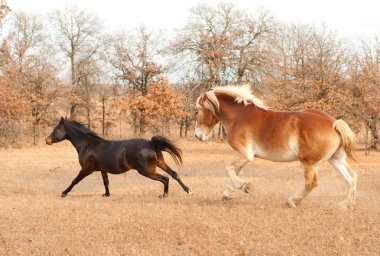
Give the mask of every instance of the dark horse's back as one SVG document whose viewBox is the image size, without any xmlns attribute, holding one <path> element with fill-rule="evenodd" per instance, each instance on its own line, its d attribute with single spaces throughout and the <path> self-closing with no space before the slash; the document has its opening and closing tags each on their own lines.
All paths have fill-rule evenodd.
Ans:
<svg viewBox="0 0 380 256">
<path fill-rule="evenodd" d="M 176 145 L 166 138 L 161 136 L 155 136 L 150 140 L 140 138 L 136 138 L 122 141 L 111 141 L 105 140 L 99 141 L 94 153 L 97 155 L 97 164 L 99 165 L 99 169 L 114 174 L 119 174 L 127 171 L 131 169 L 141 170 L 150 168 L 149 164 L 156 163 L 159 156 L 162 156 L 161 152 L 165 151 L 169 153 L 177 163 L 182 163 L 181 150 Z"/>
</svg>

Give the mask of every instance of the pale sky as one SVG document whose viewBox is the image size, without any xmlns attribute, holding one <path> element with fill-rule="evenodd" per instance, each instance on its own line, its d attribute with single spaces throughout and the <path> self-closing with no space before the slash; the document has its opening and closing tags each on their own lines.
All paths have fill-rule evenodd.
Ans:
<svg viewBox="0 0 380 256">
<path fill-rule="evenodd" d="M 282 22 L 303 22 L 316 25 L 326 24 L 328 28 L 342 36 L 350 39 L 371 38 L 376 35 L 380 36 L 380 0 L 277 0 L 231 0 L 226 2 L 233 3 L 238 9 L 242 9 L 254 14 L 257 9 L 261 8 L 265 8 L 271 11 L 276 18 Z M 211 5 L 215 5 L 221 1 L 219 0 L 104 0 L 5 0 L 13 10 L 21 10 L 32 13 L 41 14 L 45 14 L 53 10 L 60 9 L 66 4 L 72 5 L 76 5 L 81 8 L 94 13 L 100 17 L 104 22 L 105 26 L 112 30 L 129 29 L 145 24 L 150 29 L 157 29 L 170 30 L 178 27 L 185 23 L 189 13 L 189 8 L 199 3 L 205 3 Z"/>
</svg>

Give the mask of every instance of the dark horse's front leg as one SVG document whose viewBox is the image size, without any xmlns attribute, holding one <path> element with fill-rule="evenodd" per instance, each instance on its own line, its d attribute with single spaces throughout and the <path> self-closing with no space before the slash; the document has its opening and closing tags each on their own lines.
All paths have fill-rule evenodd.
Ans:
<svg viewBox="0 0 380 256">
<path fill-rule="evenodd" d="M 109 188 L 109 184 L 108 175 L 106 171 L 101 171 L 102 176 L 104 185 L 105 187 L 105 194 L 102 196 L 109 197 L 110 195 Z"/>
<path fill-rule="evenodd" d="M 72 190 L 73 187 L 77 184 L 84 178 L 93 172 L 88 170 L 82 169 L 77 176 L 72 182 L 70 186 L 65 190 L 62 192 L 61 197 L 66 197 L 68 193 Z"/>
</svg>

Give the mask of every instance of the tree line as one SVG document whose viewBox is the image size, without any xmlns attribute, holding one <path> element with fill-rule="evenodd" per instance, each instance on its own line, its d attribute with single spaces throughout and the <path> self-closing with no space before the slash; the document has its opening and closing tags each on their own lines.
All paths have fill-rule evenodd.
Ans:
<svg viewBox="0 0 380 256">
<path fill-rule="evenodd" d="M 338 118 L 344 118 L 357 129 L 364 128 L 369 136 L 367 149 L 379 149 L 380 141 L 378 131 L 380 116 L 380 41 L 376 36 L 355 42 L 345 40 L 324 25 L 318 26 L 301 23 L 290 24 L 279 21 L 267 10 L 250 13 L 239 9 L 232 4 L 222 2 L 214 6 L 202 4 L 196 5 L 189 10 L 187 22 L 169 36 L 161 31 L 152 31 L 143 26 L 128 31 L 109 32 L 97 16 L 75 6 L 66 6 L 43 17 L 21 12 L 12 12 L 5 1 L 1 1 L 0 90 L 0 145 L 8 146 L 16 141 L 19 136 L 27 134 L 34 138 L 34 144 L 44 127 L 51 126 L 60 115 L 84 122 L 89 127 L 108 137 L 110 129 L 127 119 L 135 135 L 142 135 L 147 132 L 169 134 L 171 127 L 178 127 L 182 137 L 186 135 L 194 119 L 194 102 L 199 93 L 217 85 L 236 84 L 250 84 L 255 94 L 275 109 L 294 110 L 305 108 L 319 108 Z"/>
</svg>

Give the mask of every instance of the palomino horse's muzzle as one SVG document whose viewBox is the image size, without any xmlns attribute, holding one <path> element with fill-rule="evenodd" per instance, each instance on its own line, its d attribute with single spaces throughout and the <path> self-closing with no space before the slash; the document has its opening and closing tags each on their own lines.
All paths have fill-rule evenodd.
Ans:
<svg viewBox="0 0 380 256">
<path fill-rule="evenodd" d="M 49 136 L 45 138 L 46 144 L 51 145 L 53 144 L 53 141 L 51 136 Z"/>
<path fill-rule="evenodd" d="M 195 131 L 195 137 L 199 140 L 203 142 L 205 142 L 207 140 L 207 136 L 204 134 L 200 128 L 196 128 Z"/>
</svg>

